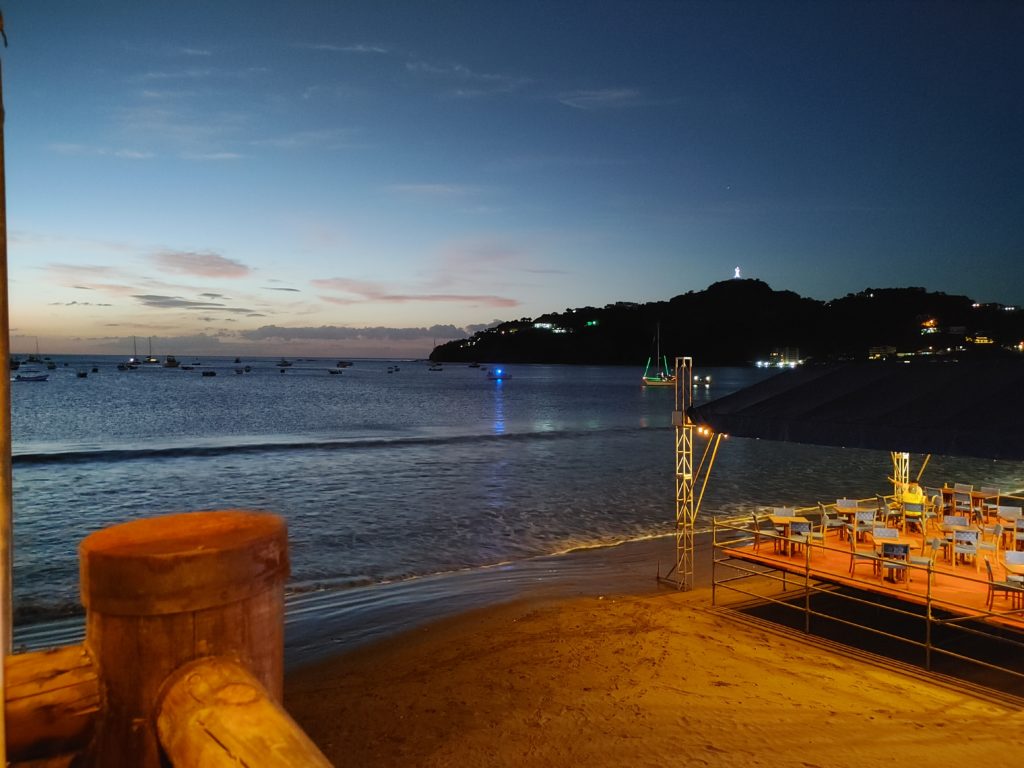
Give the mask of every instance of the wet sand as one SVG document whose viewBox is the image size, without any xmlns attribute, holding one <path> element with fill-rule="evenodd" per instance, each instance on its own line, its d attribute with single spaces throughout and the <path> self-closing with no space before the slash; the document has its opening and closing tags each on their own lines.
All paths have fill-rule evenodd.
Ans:
<svg viewBox="0 0 1024 768">
<path fill-rule="evenodd" d="M 914 766 L 1017 765 L 1024 742 L 1024 713 L 971 691 L 933 681 L 923 672 L 879 668 L 852 654 L 805 642 L 795 635 L 742 621 L 712 609 L 707 585 L 688 593 L 656 586 L 657 557 L 671 561 L 671 538 L 610 550 L 595 550 L 562 558 L 535 583 L 526 578 L 509 601 L 464 611 L 290 671 L 286 684 L 286 707 L 337 766 L 662 766 L 668 764 L 731 766 L 857 766 L 907 763 Z M 698 556 L 698 585 L 706 584 L 710 555 Z"/>
</svg>

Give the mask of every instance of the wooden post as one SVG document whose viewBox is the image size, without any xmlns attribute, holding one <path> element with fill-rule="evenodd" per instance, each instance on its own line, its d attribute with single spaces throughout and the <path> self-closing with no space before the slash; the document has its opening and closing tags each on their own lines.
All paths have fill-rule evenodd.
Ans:
<svg viewBox="0 0 1024 768">
<path fill-rule="evenodd" d="M 73 756 L 86 747 L 93 734 L 99 703 L 99 693 L 96 669 L 82 644 L 51 650 L 18 654 L 6 657 L 6 722 L 8 758 L 13 763 Z"/>
<path fill-rule="evenodd" d="M 236 768 L 240 766 L 259 766 L 263 768 L 330 768 L 331 764 L 302 730 L 246 669 L 222 657 L 208 657 L 192 662 L 176 672 L 168 682 L 158 709 L 157 724 L 161 743 L 174 768 Z"/>
<path fill-rule="evenodd" d="M 281 517 L 231 509 L 227 511 L 175 514 L 130 522 L 96 532 L 80 544 L 80 576 L 83 605 L 87 608 L 85 645 L 97 664 L 103 701 L 93 744 L 93 766 L 161 767 L 155 719 L 158 696 L 166 679 L 181 666 L 203 656 L 224 656 L 241 662 L 273 697 L 279 700 L 283 690 L 283 590 L 288 571 L 286 526 Z"/>
</svg>

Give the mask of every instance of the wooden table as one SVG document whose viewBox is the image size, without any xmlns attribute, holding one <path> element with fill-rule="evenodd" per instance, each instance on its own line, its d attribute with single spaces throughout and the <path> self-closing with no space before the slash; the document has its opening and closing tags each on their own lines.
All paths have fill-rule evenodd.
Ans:
<svg viewBox="0 0 1024 768">
<path fill-rule="evenodd" d="M 782 541 L 784 544 L 786 557 L 791 555 L 793 542 L 789 538 L 791 534 L 791 524 L 795 522 L 800 523 L 810 523 L 811 521 L 801 516 L 780 516 L 772 515 L 768 518 L 774 526 L 783 527 Z"/>
<path fill-rule="evenodd" d="M 940 489 L 942 497 L 942 505 L 944 509 L 949 509 L 954 514 L 958 513 L 955 506 L 955 498 L 957 494 L 969 495 L 970 515 L 976 515 L 980 518 L 986 518 L 986 501 L 999 499 L 999 495 L 987 494 L 978 490 L 966 491 L 960 491 L 951 487 L 944 487 Z"/>
<path fill-rule="evenodd" d="M 980 543 L 981 533 L 978 527 L 973 525 L 953 525 L 942 523 L 939 528 L 945 533 L 954 533 L 954 539 L 944 539 L 943 544 L 944 551 L 948 547 L 950 556 L 946 562 L 954 562 L 952 555 L 955 539 L 956 532 L 976 531 L 978 534 L 978 540 Z M 976 559 L 979 556 L 975 554 Z"/>
</svg>

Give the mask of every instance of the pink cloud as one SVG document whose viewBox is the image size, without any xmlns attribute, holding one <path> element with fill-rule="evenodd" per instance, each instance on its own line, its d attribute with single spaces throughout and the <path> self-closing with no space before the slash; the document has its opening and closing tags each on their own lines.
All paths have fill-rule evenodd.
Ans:
<svg viewBox="0 0 1024 768">
<path fill-rule="evenodd" d="M 239 278 L 248 276 L 250 272 L 249 267 L 237 261 L 229 259 L 214 253 L 203 253 L 179 251 L 166 251 L 153 255 L 152 260 L 163 270 L 170 272 L 216 278 Z"/>
</svg>

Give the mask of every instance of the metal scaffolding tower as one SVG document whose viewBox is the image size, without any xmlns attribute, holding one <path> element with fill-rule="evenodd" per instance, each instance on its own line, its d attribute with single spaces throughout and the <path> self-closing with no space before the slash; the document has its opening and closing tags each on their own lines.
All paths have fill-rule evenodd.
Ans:
<svg viewBox="0 0 1024 768">
<path fill-rule="evenodd" d="M 675 401 L 673 413 L 673 423 L 675 431 L 675 527 L 676 561 L 669 573 L 661 578 L 674 584 L 680 589 L 689 591 L 694 585 L 695 524 L 721 435 L 711 436 L 699 465 L 694 465 L 694 436 L 699 430 L 688 414 L 693 398 L 693 365 L 691 357 L 676 357 L 675 362 Z"/>
</svg>

